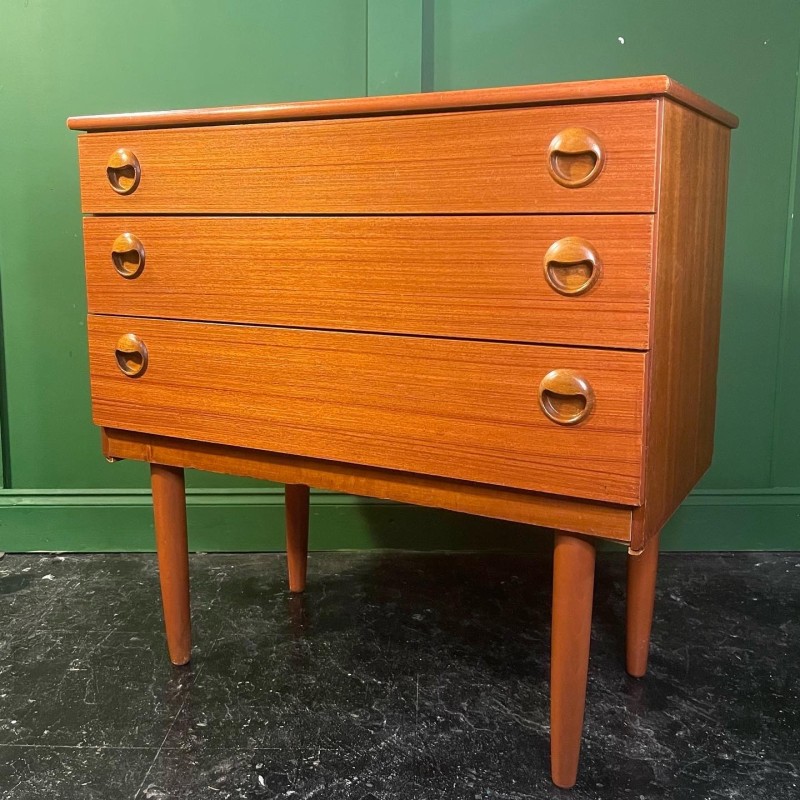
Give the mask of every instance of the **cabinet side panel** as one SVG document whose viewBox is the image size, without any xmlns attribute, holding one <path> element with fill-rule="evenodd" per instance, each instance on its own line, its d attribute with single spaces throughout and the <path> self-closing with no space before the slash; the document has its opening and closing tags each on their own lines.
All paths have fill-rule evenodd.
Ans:
<svg viewBox="0 0 800 800">
<path fill-rule="evenodd" d="M 639 550 L 664 524 L 710 465 L 713 445 L 730 132 L 726 127 L 668 100 L 663 100 L 663 128 L 658 197 L 653 309 L 653 323 L 645 445 L 644 504 L 634 512 L 632 550 Z"/>
</svg>

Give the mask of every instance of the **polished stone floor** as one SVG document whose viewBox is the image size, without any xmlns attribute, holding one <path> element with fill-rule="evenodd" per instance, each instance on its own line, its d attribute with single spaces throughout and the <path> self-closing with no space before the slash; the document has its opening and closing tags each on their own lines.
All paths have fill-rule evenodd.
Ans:
<svg viewBox="0 0 800 800">
<path fill-rule="evenodd" d="M 546 558 L 531 556 L 331 553 L 311 555 L 307 595 L 288 596 L 282 557 L 274 555 L 199 555 L 191 557 L 195 646 L 192 666 L 171 669 L 163 644 L 154 557 L 148 555 L 6 556 L 0 565 L 0 796 L 5 799 L 196 800 L 237 798 L 454 800 L 544 798 L 635 798 L 781 800 L 800 796 L 800 554 L 663 555 L 650 673 L 644 681 L 632 680 L 622 671 L 624 558 L 612 553 L 599 558 L 585 741 L 579 783 L 570 793 L 549 784 L 547 691 L 550 567 Z"/>
</svg>

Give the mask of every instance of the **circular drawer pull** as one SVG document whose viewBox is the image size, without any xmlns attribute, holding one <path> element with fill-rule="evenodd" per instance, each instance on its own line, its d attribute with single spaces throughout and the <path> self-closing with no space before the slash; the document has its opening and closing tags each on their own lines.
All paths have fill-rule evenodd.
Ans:
<svg viewBox="0 0 800 800">
<path fill-rule="evenodd" d="M 136 334 L 128 333 L 120 337 L 116 344 L 115 355 L 119 369 L 128 377 L 139 377 L 145 372 L 148 362 L 148 352 L 144 343 Z"/>
<path fill-rule="evenodd" d="M 548 167 L 552 177 L 560 184 L 568 188 L 578 188 L 586 185 L 596 179 L 602 170 L 605 158 L 603 149 L 596 135 L 586 128 L 572 127 L 563 130 L 557 134 L 551 142 L 548 151 Z"/>
<path fill-rule="evenodd" d="M 132 193 L 138 186 L 141 175 L 141 170 L 139 162 L 136 156 L 130 149 L 121 148 L 112 153 L 108 161 L 106 171 L 108 180 L 113 190 L 119 194 L 126 195 Z"/>
<path fill-rule="evenodd" d="M 588 417 L 592 410 L 595 398 L 593 390 L 587 380 L 578 373 L 569 369 L 557 369 L 548 373 L 542 380 L 539 387 L 539 403 L 542 410 L 547 417 L 558 424 L 567 425 L 577 424 Z"/>
<path fill-rule="evenodd" d="M 113 242 L 111 251 L 112 261 L 117 272 L 124 278 L 136 278 L 144 268 L 145 258 L 145 250 L 141 241 L 135 235 L 126 232 L 118 236 Z"/>
<path fill-rule="evenodd" d="M 602 262 L 597 252 L 590 242 L 580 237 L 571 236 L 560 239 L 551 245 L 544 256 L 544 272 L 547 283 L 556 291 L 564 295 L 579 295 L 589 290 L 600 279 L 602 272 Z"/>
</svg>

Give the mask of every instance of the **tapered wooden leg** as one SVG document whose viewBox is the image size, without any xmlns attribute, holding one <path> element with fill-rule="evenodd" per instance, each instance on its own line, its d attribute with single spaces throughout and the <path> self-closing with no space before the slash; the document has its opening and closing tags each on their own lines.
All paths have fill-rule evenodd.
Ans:
<svg viewBox="0 0 800 800">
<path fill-rule="evenodd" d="M 185 665 L 190 659 L 191 643 L 188 553 L 184 474 L 183 468 L 150 464 L 156 540 L 164 618 L 169 656 L 174 665 Z"/>
<path fill-rule="evenodd" d="M 285 489 L 285 501 L 287 556 L 289 579 L 289 588 L 291 592 L 299 593 L 304 591 L 306 583 L 309 518 L 309 486 L 301 484 L 286 484 Z"/>
<path fill-rule="evenodd" d="M 647 667 L 654 606 L 659 548 L 659 534 L 649 540 L 641 554 L 628 556 L 627 588 L 626 667 L 629 674 L 635 677 L 641 677 L 645 675 Z"/>
<path fill-rule="evenodd" d="M 555 540 L 553 586 L 551 658 L 551 769 L 553 783 L 562 788 L 570 788 L 576 783 L 583 725 L 590 645 L 595 559 L 595 546 L 591 541 L 574 534 L 556 533 Z"/>
</svg>

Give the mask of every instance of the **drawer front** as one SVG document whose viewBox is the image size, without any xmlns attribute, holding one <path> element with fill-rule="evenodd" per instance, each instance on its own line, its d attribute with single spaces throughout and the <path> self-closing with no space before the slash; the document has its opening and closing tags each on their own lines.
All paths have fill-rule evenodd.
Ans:
<svg viewBox="0 0 800 800">
<path fill-rule="evenodd" d="M 589 216 L 564 217 L 291 217 L 287 218 L 151 217 L 89 217 L 84 222 L 89 312 L 94 313 L 517 341 L 641 348 L 648 347 L 652 215 Z"/>
<path fill-rule="evenodd" d="M 88 134 L 79 138 L 82 205 L 84 212 L 111 213 L 140 212 L 163 213 L 521 213 L 654 210 L 657 113 L 655 100 L 375 118 L 342 119 Z"/>
<path fill-rule="evenodd" d="M 88 317 L 94 421 L 101 426 L 286 453 L 626 504 L 640 502 L 645 353 L 382 335 L 96 316 Z M 540 407 L 540 387 L 548 413 L 568 415 L 581 406 L 575 386 L 595 399 L 587 418 L 571 426 L 552 421 Z M 146 347 L 146 366 L 137 377 L 128 377 L 121 369 L 135 373 L 142 365 Z"/>
</svg>

